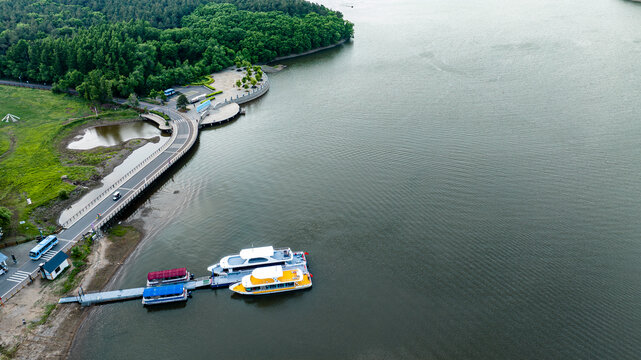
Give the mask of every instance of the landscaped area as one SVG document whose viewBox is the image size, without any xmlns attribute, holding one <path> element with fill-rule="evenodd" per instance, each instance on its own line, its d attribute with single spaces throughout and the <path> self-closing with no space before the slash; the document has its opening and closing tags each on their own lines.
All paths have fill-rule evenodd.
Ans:
<svg viewBox="0 0 641 360">
<path fill-rule="evenodd" d="M 49 91 L 0 86 L 0 119 L 8 113 L 19 116 L 18 122 L 0 122 L 0 187 L 0 206 L 9 208 L 13 213 L 11 224 L 5 231 L 5 235 L 16 239 L 38 235 L 38 226 L 55 224 L 55 219 L 33 219 L 31 215 L 37 207 L 50 204 L 53 200 L 67 198 L 76 185 L 92 178 L 97 173 L 94 165 L 112 155 L 112 151 L 79 153 L 75 158 L 71 159 L 60 152 L 59 143 L 73 131 L 82 125 L 100 118 L 101 121 L 130 119 L 137 117 L 136 111 L 128 110 L 98 110 L 98 117 L 92 110 L 89 103 L 79 98 L 53 93 Z"/>
</svg>

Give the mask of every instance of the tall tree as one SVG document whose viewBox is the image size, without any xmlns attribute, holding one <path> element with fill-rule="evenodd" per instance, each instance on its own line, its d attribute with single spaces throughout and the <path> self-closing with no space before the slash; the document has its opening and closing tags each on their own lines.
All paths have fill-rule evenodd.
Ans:
<svg viewBox="0 0 641 360">
<path fill-rule="evenodd" d="M 176 107 L 184 110 L 188 104 L 189 103 L 188 100 L 184 94 L 181 94 L 177 99 Z"/>
</svg>

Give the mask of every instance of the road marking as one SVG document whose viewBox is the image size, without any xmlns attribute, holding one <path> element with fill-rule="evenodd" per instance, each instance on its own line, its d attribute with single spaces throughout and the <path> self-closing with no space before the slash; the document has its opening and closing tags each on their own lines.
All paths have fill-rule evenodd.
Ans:
<svg viewBox="0 0 641 360">
<path fill-rule="evenodd" d="M 7 278 L 8 281 L 19 283 L 23 281 L 29 277 L 30 275 L 30 273 L 23 271 L 17 270 L 15 273 Z"/>
<path fill-rule="evenodd" d="M 57 253 L 58 252 L 49 252 L 43 255 L 42 255 L 41 259 L 47 260 L 47 261 L 54 257 Z"/>
</svg>

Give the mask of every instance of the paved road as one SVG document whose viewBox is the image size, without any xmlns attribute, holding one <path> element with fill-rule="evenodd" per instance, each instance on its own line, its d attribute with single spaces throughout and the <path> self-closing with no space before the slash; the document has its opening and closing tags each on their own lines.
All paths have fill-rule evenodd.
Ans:
<svg viewBox="0 0 641 360">
<path fill-rule="evenodd" d="M 41 262 L 45 262 L 64 249 L 72 242 L 93 229 L 100 221 L 115 215 L 121 206 L 135 197 L 134 192 L 139 191 L 153 181 L 153 177 L 164 171 L 167 165 L 173 163 L 178 157 L 177 153 L 190 148 L 198 134 L 198 122 L 191 118 L 194 114 L 183 114 L 167 107 L 162 107 L 150 104 L 142 104 L 150 109 L 156 109 L 167 113 L 176 125 L 175 136 L 172 144 L 147 163 L 128 179 L 112 192 L 119 191 L 122 196 L 119 200 L 114 201 L 111 196 L 106 196 L 96 204 L 94 208 L 85 212 L 66 229 L 58 234 L 59 243 L 38 261 L 28 260 L 28 250 L 35 246 L 35 242 L 19 248 L 11 248 L 18 259 L 18 264 L 10 264 L 8 273 L 0 276 L 0 295 L 2 299 L 7 299 L 9 293 L 20 287 L 22 282 L 30 276 L 34 276 Z"/>
</svg>

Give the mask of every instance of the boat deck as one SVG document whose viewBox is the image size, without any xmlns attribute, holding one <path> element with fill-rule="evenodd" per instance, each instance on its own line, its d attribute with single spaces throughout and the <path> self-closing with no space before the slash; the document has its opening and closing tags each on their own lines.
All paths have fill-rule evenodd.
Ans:
<svg viewBox="0 0 641 360">
<path fill-rule="evenodd" d="M 138 288 L 124 289 L 102 292 L 88 293 L 79 294 L 78 296 L 65 297 L 58 300 L 60 304 L 69 303 L 78 303 L 84 306 L 142 298 L 145 287 Z M 193 290 L 210 287 L 213 288 L 227 287 L 235 283 L 242 281 L 243 276 L 252 274 L 253 269 L 251 270 L 244 270 L 221 276 L 206 276 L 197 278 L 193 280 L 184 282 L 185 286 L 188 290 Z M 306 258 L 304 252 L 294 252 L 293 260 L 286 262 L 283 266 L 283 270 L 300 269 L 305 273 L 309 271 Z"/>
</svg>

